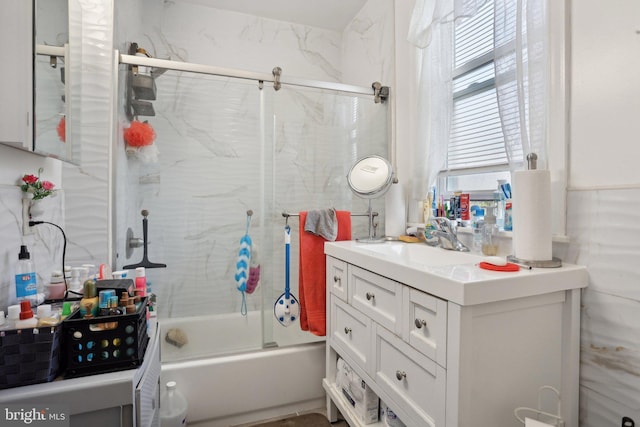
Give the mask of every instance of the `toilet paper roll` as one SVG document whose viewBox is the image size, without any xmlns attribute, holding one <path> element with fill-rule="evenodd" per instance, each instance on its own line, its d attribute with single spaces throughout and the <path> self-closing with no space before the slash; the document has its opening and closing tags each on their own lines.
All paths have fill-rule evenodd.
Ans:
<svg viewBox="0 0 640 427">
<path fill-rule="evenodd" d="M 403 183 L 398 183 L 391 185 L 385 197 L 385 236 L 399 236 L 405 234 L 406 211 L 405 207 L 406 205 Z"/>
<path fill-rule="evenodd" d="M 519 259 L 529 261 L 547 261 L 552 259 L 551 205 L 550 184 L 550 173 L 546 170 L 527 170 L 514 172 L 513 193 L 513 242 L 514 256 Z"/>
</svg>

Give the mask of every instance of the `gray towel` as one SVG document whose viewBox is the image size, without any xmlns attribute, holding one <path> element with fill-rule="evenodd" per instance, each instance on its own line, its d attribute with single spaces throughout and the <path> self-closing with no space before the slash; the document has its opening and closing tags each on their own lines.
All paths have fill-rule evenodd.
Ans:
<svg viewBox="0 0 640 427">
<path fill-rule="evenodd" d="M 336 212 L 334 208 L 308 211 L 304 226 L 304 230 L 324 238 L 329 241 L 335 241 L 337 237 L 338 227 Z"/>
</svg>

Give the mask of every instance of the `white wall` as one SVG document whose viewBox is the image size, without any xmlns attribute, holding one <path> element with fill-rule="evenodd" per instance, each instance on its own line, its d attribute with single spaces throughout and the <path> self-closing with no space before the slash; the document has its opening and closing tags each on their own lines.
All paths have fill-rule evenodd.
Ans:
<svg viewBox="0 0 640 427">
<path fill-rule="evenodd" d="M 48 282 L 52 270 L 62 270 L 62 259 L 63 239 L 59 230 L 49 225 L 39 225 L 32 228 L 32 234 L 23 235 L 22 192 L 19 187 L 23 174 L 38 174 L 38 168 L 44 168 L 40 178 L 53 182 L 59 190 L 55 196 L 43 199 L 41 203 L 44 207 L 44 213 L 33 220 L 47 221 L 63 226 L 65 221 L 62 214 L 65 201 L 65 193 L 62 187 L 61 162 L 57 160 L 40 156 L 5 146 L 0 146 L 0 310 L 6 311 L 11 288 L 15 289 L 15 269 L 21 245 L 27 245 L 37 270 L 37 281 L 41 284 Z"/>
<path fill-rule="evenodd" d="M 567 226 L 570 239 L 569 256 L 572 261 L 588 266 L 590 280 L 589 287 L 583 292 L 581 364 L 581 426 L 596 427 L 621 424 L 621 416 L 629 416 L 640 424 L 640 321 L 640 273 L 637 266 L 640 255 L 640 222 L 637 217 L 640 206 L 640 169 L 637 164 L 640 148 L 637 142 L 640 131 L 640 37 L 640 2 L 617 0 L 611 1 L 581 0 L 572 2 L 571 15 L 572 24 L 571 37 L 571 128 Z"/>
</svg>

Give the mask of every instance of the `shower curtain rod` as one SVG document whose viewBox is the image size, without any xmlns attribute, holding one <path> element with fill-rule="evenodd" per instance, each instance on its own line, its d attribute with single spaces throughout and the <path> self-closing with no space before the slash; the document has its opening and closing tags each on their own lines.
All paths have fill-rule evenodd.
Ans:
<svg viewBox="0 0 640 427">
<path fill-rule="evenodd" d="M 259 73 L 227 68 L 191 63 L 124 54 L 119 54 L 119 62 L 122 64 L 153 67 L 179 71 L 186 71 L 196 73 L 213 75 L 259 81 L 270 82 L 276 82 L 273 74 Z M 350 93 L 369 95 L 374 95 L 374 91 L 372 87 L 361 87 L 339 83 L 310 80 L 292 77 L 284 77 L 280 76 L 278 80 L 279 83 L 305 87 L 332 90 Z"/>
</svg>

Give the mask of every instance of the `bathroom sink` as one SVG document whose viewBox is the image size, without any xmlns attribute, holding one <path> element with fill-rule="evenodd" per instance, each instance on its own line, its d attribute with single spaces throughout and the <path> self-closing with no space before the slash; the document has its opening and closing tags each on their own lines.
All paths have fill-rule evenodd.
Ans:
<svg viewBox="0 0 640 427">
<path fill-rule="evenodd" d="M 368 243 L 352 241 L 327 242 L 324 248 L 325 254 L 359 268 L 372 272 L 421 291 L 460 305 L 471 305 L 535 295 L 546 292 L 569 289 L 568 284 L 576 280 L 586 283 L 586 268 L 565 263 L 561 268 L 536 268 L 510 272 L 491 271 L 480 268 L 479 263 L 487 258 L 479 254 L 446 250 L 439 247 L 432 247 L 422 243 L 409 243 L 394 241 L 379 243 Z"/>
<path fill-rule="evenodd" d="M 467 264 L 476 264 L 483 260 L 484 256 L 463 252 L 447 250 L 437 247 L 432 247 L 422 243 L 387 242 L 379 244 L 357 243 L 352 246 L 353 249 L 365 252 L 373 256 L 379 256 L 388 259 L 392 259 L 396 262 L 416 263 L 425 266 L 437 266 Z"/>
</svg>

